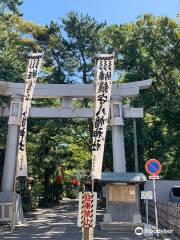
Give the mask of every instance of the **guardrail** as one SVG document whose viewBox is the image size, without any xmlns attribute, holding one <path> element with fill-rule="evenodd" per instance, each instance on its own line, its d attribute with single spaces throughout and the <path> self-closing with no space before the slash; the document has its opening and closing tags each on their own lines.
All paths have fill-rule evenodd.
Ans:
<svg viewBox="0 0 180 240">
<path fill-rule="evenodd" d="M 173 230 L 173 233 L 178 234 L 176 235 L 180 236 L 180 203 L 168 202 L 157 202 L 158 218 L 159 224 L 161 225 L 168 230 Z M 151 200 L 149 200 L 149 216 L 154 220 L 155 220 L 154 207 L 154 202 Z"/>
<path fill-rule="evenodd" d="M 15 227 L 15 223 L 14 219 L 15 221 L 14 217 L 15 219 L 14 212 L 14 208 L 13 203 L 0 203 L 0 222 L 8 222 L 10 223 L 11 231 L 12 233 Z"/>
</svg>

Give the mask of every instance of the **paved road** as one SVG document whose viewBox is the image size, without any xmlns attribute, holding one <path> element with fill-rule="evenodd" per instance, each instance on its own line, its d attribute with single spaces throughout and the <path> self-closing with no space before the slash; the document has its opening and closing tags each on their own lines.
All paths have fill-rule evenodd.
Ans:
<svg viewBox="0 0 180 240">
<path fill-rule="evenodd" d="M 82 240 L 81 230 L 76 226 L 77 216 L 77 202 L 69 202 L 62 206 L 48 209 L 39 209 L 25 219 L 25 223 L 21 226 L 17 226 L 14 232 L 12 233 L 9 232 L 9 229 L 0 227 L 0 240 L 6 239 L 11 240 L 11 239 L 24 240 L 41 239 L 64 240 Z M 149 238 L 146 238 L 137 236 L 133 233 L 131 234 L 115 232 L 107 232 L 98 230 L 98 226 L 95 231 L 95 235 L 94 240 L 145 240 Z M 98 219 L 102 219 L 102 212 L 98 210 Z M 172 238 L 165 238 L 169 240 Z M 153 237 L 149 239 L 154 239 Z"/>
</svg>

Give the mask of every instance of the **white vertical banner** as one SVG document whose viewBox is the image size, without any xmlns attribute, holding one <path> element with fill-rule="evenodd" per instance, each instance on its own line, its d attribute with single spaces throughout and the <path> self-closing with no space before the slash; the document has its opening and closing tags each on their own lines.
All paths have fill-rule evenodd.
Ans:
<svg viewBox="0 0 180 240">
<path fill-rule="evenodd" d="M 103 160 L 104 148 L 106 133 L 108 120 L 110 104 L 111 91 L 112 83 L 112 78 L 114 67 L 114 54 L 101 54 L 96 57 L 97 63 L 96 75 L 95 84 L 95 108 L 94 121 L 93 132 L 92 155 L 92 179 L 101 179 L 102 165 Z"/>
<path fill-rule="evenodd" d="M 26 76 L 25 83 L 25 88 L 23 102 L 22 109 L 22 113 L 20 125 L 19 134 L 19 139 L 17 155 L 17 162 L 16 177 L 21 176 L 27 176 L 27 166 L 26 145 L 27 125 L 27 119 L 28 117 L 31 104 L 32 97 L 34 92 L 35 86 L 37 79 L 38 73 L 41 65 L 43 54 L 41 53 L 32 53 L 27 57 L 29 58 Z"/>
</svg>

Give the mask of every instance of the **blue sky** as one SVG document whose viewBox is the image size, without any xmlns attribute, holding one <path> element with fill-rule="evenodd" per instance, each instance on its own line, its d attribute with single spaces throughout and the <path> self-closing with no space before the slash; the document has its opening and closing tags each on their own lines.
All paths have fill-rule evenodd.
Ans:
<svg viewBox="0 0 180 240">
<path fill-rule="evenodd" d="M 136 17 L 145 13 L 152 13 L 157 16 L 167 16 L 171 17 L 175 19 L 178 12 L 180 12 L 180 0 L 24 0 L 21 10 L 24 15 L 24 19 L 28 20 L 33 21 L 40 24 L 49 24 L 51 20 L 58 21 L 59 17 L 63 17 L 68 12 L 73 10 L 79 13 L 87 14 L 95 18 L 99 22 L 103 22 L 106 20 L 108 24 L 118 23 L 116 24 L 133 21 L 137 18 Z"/>
</svg>

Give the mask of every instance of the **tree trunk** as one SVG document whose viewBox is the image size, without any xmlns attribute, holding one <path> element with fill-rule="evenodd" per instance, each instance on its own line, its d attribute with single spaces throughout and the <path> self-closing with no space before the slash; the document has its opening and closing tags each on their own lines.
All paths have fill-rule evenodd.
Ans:
<svg viewBox="0 0 180 240">
<path fill-rule="evenodd" d="M 49 180 L 50 176 L 49 169 L 47 168 L 45 168 L 44 179 L 44 200 L 43 205 L 46 207 L 50 206 L 49 205 Z"/>
</svg>

